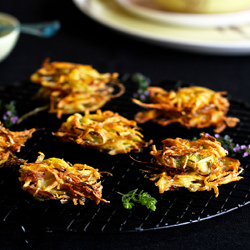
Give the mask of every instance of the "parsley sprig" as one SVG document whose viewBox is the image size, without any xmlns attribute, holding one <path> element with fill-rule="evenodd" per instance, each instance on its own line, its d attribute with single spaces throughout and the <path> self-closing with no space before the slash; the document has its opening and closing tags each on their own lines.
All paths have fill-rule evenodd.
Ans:
<svg viewBox="0 0 250 250">
<path fill-rule="evenodd" d="M 138 193 L 137 194 L 138 189 L 134 189 L 126 194 L 123 194 L 119 192 L 116 192 L 121 195 L 122 195 L 122 197 L 123 207 L 127 209 L 132 209 L 133 206 L 135 206 L 135 203 L 138 203 L 144 206 L 145 206 L 153 211 L 157 210 L 156 209 L 156 206 L 157 200 L 151 196 L 151 195 L 146 192 L 143 191 L 143 190 Z"/>
</svg>

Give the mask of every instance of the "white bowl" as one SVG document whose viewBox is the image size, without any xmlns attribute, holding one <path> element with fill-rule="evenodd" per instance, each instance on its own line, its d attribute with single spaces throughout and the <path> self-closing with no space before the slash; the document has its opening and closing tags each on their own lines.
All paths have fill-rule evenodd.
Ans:
<svg viewBox="0 0 250 250">
<path fill-rule="evenodd" d="M 4 60 L 11 52 L 15 46 L 17 42 L 20 33 L 20 29 L 18 28 L 14 28 L 15 27 L 19 27 L 20 24 L 18 20 L 14 17 L 8 14 L 2 13 L 0 11 L 0 27 L 5 24 L 7 24 L 13 26 L 13 29 L 9 30 L 11 31 L 1 32 L 0 33 L 0 62 Z"/>
</svg>

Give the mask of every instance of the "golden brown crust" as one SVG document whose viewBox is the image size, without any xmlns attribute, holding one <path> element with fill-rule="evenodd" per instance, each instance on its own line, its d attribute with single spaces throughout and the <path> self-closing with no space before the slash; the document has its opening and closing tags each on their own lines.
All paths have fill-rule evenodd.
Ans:
<svg viewBox="0 0 250 250">
<path fill-rule="evenodd" d="M 111 155 L 120 154 L 131 152 L 140 152 L 142 147 L 146 147 L 152 142 L 145 142 L 142 138 L 144 137 L 138 130 L 136 121 L 127 119 L 117 113 L 110 111 L 105 111 L 97 110 L 97 112 L 93 114 L 89 114 L 88 112 L 83 116 L 79 114 L 72 115 L 68 118 L 66 122 L 62 123 L 61 127 L 55 135 L 63 141 L 69 142 L 73 142 L 78 144 L 85 148 L 90 148 L 95 149 L 102 152 L 105 152 Z"/>
<path fill-rule="evenodd" d="M 102 198 L 102 188 L 101 182 L 98 182 L 101 176 L 97 169 L 95 169 L 85 164 L 76 164 L 72 165 L 61 159 L 55 158 L 44 159 L 44 154 L 40 153 L 35 163 L 25 163 L 19 167 L 21 176 L 19 180 L 22 184 L 22 189 L 29 192 L 31 194 L 37 199 L 43 201 L 49 199 L 59 200 L 63 204 L 71 200 L 73 201 L 74 205 L 78 204 L 83 205 L 86 199 L 94 200 L 98 205 L 100 201 L 109 202 Z"/>
<path fill-rule="evenodd" d="M 0 121 L 0 168 L 4 166 L 10 166 L 15 164 L 19 164 L 25 161 L 16 157 L 15 152 L 20 152 L 21 148 L 25 143 L 28 139 L 32 137 L 32 133 L 36 130 L 33 128 L 29 130 L 14 132 L 4 127 L 4 126 Z"/>
<path fill-rule="evenodd" d="M 201 138 L 195 141 L 189 141 L 181 138 L 171 139 L 166 139 L 162 141 L 163 145 L 163 150 L 157 150 L 154 144 L 150 153 L 154 158 L 153 165 L 154 167 L 149 171 L 148 178 L 155 183 L 158 188 L 160 193 L 167 191 L 175 190 L 184 187 L 192 192 L 208 190 L 209 191 L 213 189 L 217 197 L 219 193 L 218 186 L 242 179 L 239 175 L 243 170 L 239 168 L 240 164 L 239 160 L 231 158 L 226 156 L 228 153 L 214 137 L 202 133 Z"/>
<path fill-rule="evenodd" d="M 111 74 L 109 73 L 101 74 L 90 66 L 88 65 L 77 64 L 66 62 L 55 62 L 49 63 L 48 58 L 43 64 L 41 68 L 31 75 L 31 81 L 42 86 L 37 95 L 37 97 L 50 104 L 49 113 L 56 113 L 59 119 L 64 114 L 70 114 L 78 112 L 94 111 L 101 107 L 113 98 L 118 97 L 124 93 L 124 86 L 118 82 L 118 74 L 116 73 Z"/>
<path fill-rule="evenodd" d="M 207 88 L 196 86 L 192 86 L 194 87 L 180 88 L 177 92 L 171 91 L 168 92 L 159 87 L 149 87 L 148 89 L 152 103 L 147 104 L 133 98 L 133 102 L 140 106 L 148 109 L 147 111 L 136 113 L 135 120 L 139 123 L 144 123 L 150 121 L 152 121 L 164 126 L 168 125 L 172 123 L 178 122 L 183 126 L 187 128 L 203 128 L 213 126 L 215 127 L 215 132 L 218 133 L 224 130 L 226 126 L 233 127 L 239 122 L 239 118 L 230 117 L 226 117 L 230 105 L 227 99 L 223 96 L 227 92 L 215 92 Z"/>
</svg>

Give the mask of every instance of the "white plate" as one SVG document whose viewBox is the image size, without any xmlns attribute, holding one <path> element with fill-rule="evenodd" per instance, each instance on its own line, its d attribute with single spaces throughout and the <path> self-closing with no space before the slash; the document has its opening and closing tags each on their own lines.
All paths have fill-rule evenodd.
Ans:
<svg viewBox="0 0 250 250">
<path fill-rule="evenodd" d="M 136 15 L 140 17 L 163 23 L 185 26 L 196 27 L 220 27 L 236 25 L 240 25 L 250 23 L 250 9 L 245 10 L 236 12 L 219 14 L 198 14 L 180 13 L 168 12 L 162 9 L 156 4 L 151 0 L 116 0 L 122 7 L 131 13 Z"/>
<path fill-rule="evenodd" d="M 114 0 L 73 0 L 76 6 L 85 14 L 104 25 L 115 30 L 139 39 L 159 45 L 171 48 L 194 52 L 221 55 L 250 55 L 250 23 L 244 25 L 225 28 L 192 28 L 163 24 L 140 18 L 126 11 Z"/>
</svg>

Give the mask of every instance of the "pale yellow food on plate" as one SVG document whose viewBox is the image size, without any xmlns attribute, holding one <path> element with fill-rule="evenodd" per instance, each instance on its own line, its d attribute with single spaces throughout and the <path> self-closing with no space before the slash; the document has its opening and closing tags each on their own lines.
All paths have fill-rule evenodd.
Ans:
<svg viewBox="0 0 250 250">
<path fill-rule="evenodd" d="M 86 199 L 94 200 L 97 205 L 100 201 L 109 202 L 102 198 L 102 186 L 100 181 L 101 175 L 98 170 L 85 164 L 72 164 L 61 159 L 57 158 L 50 158 L 46 159 L 44 154 L 41 152 L 37 159 L 34 163 L 27 163 L 27 162 L 20 166 L 20 176 L 19 180 L 22 185 L 22 189 L 29 192 L 36 199 L 42 201 L 50 199 L 59 200 L 63 204 L 73 200 L 74 205 L 81 204 L 79 205 L 84 205 Z"/>
<path fill-rule="evenodd" d="M 31 75 L 31 81 L 42 86 L 41 88 L 36 96 L 40 99 L 44 100 L 45 103 L 49 104 L 49 113 L 56 113 L 59 119 L 64 114 L 70 114 L 78 112 L 94 111 L 100 108 L 113 98 L 118 97 L 124 93 L 125 88 L 118 80 L 118 73 L 104 73 L 103 75 L 89 65 L 78 64 L 66 62 L 49 62 L 49 60 L 45 60 L 41 68 Z"/>
<path fill-rule="evenodd" d="M 14 132 L 4 127 L 4 126 L 0 121 L 0 168 L 5 166 L 9 166 L 23 162 L 25 161 L 23 160 L 18 158 L 15 154 L 16 152 L 20 152 L 21 148 L 25 146 L 25 142 L 30 138 L 31 138 L 33 133 L 35 130 L 34 128 L 27 130 Z"/>
<path fill-rule="evenodd" d="M 244 10 L 250 8 L 250 0 L 236 0 L 238 1 L 232 0 L 185 0 L 152 0 L 155 2 L 160 6 L 166 10 L 169 11 L 179 12 L 190 13 L 197 13 L 201 14 L 201 13 L 205 14 L 224 13 L 234 12 Z"/>
<path fill-rule="evenodd" d="M 143 136 L 139 131 L 136 121 L 128 119 L 118 114 L 108 110 L 106 111 L 97 110 L 97 112 L 92 114 L 87 112 L 83 117 L 81 114 L 77 113 L 68 117 L 67 121 L 63 123 L 58 131 L 55 135 L 63 141 L 76 143 L 80 145 L 85 148 L 90 148 L 113 155 L 126 153 L 131 152 L 140 152 L 142 147 L 146 147 L 152 142 L 146 142 L 143 140 Z"/>
<path fill-rule="evenodd" d="M 233 117 L 226 117 L 230 104 L 226 97 L 222 96 L 227 92 L 216 92 L 207 88 L 196 86 L 191 86 L 193 87 L 179 88 L 176 92 L 172 90 L 169 92 L 159 87 L 148 87 L 151 103 L 144 103 L 133 98 L 133 102 L 146 109 L 146 111 L 138 112 L 135 117 L 135 120 L 139 123 L 144 123 L 150 121 L 155 122 L 163 126 L 165 126 L 176 122 L 180 123 L 183 127 L 190 128 L 198 128 L 215 127 L 215 132 L 218 133 L 222 132 L 227 126 L 232 127 L 236 126 L 240 119 Z"/>
<path fill-rule="evenodd" d="M 152 167 L 148 172 L 147 177 L 152 181 L 153 181 L 158 188 L 160 193 L 164 193 L 166 191 L 176 190 L 183 187 L 192 192 L 209 190 L 214 190 L 216 197 L 219 195 L 219 191 L 218 186 L 239 180 L 243 177 L 240 176 L 243 170 L 240 166 L 239 160 L 233 158 L 227 157 L 228 153 L 214 137 L 202 133 L 199 139 L 192 141 L 180 138 L 173 139 L 169 138 L 162 141 L 164 147 L 160 150 L 157 150 L 154 144 L 150 153 L 154 158 Z"/>
</svg>

